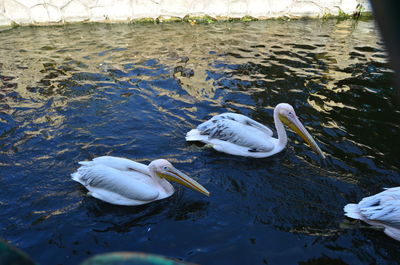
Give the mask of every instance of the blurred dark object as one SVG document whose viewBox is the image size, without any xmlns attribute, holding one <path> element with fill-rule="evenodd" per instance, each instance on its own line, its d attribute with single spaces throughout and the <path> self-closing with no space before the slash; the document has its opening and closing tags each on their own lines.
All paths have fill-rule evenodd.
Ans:
<svg viewBox="0 0 400 265">
<path fill-rule="evenodd" d="M 370 0 L 373 11 L 373 14 L 377 23 L 379 27 L 389 53 L 390 59 L 395 71 L 395 92 L 397 103 L 400 104 L 400 30 L 400 21 L 399 10 L 400 2 L 395 0 Z"/>
<path fill-rule="evenodd" d="M 136 252 L 112 252 L 108 253 L 96 255 L 86 260 L 79 265 L 196 265 L 192 263 L 188 263 L 178 260 L 172 259 L 163 256 L 144 253 Z M 23 252 L 15 247 L 12 246 L 5 241 L 0 238 L 0 265 L 39 265 L 30 259 L 28 255 Z"/>
<path fill-rule="evenodd" d="M 135 252 L 112 252 L 114 253 L 109 253 L 97 255 L 84 261 L 81 265 L 195 265 L 193 264 L 175 260 L 165 257 L 157 255 Z"/>
<path fill-rule="evenodd" d="M 6 242 L 0 239 L 0 265 L 35 265 L 35 264 L 26 254 L 14 247 L 10 245 Z"/>
</svg>

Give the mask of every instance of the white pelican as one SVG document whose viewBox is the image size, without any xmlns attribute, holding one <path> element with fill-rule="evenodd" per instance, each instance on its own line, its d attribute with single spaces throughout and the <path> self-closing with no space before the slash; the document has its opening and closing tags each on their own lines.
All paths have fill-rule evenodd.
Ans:
<svg viewBox="0 0 400 265">
<path fill-rule="evenodd" d="M 118 205 L 139 205 L 166 198 L 170 196 L 174 193 L 174 188 L 166 179 L 173 181 L 209 196 L 209 192 L 202 186 L 194 180 L 175 168 L 171 163 L 163 159 L 158 159 L 153 161 L 147 166 L 143 164 L 124 158 L 108 156 L 102 156 L 89 161 L 82 161 L 78 163 L 82 165 L 75 173 L 71 174 L 72 179 L 82 184 L 89 191 L 89 195 L 106 202 Z"/>
<path fill-rule="evenodd" d="M 195 129 L 193 129 L 186 134 L 186 141 L 199 141 L 211 145 L 215 150 L 229 154 L 243 156 L 259 158 L 268 157 L 273 155 L 283 150 L 287 143 L 287 136 L 283 122 L 298 134 L 310 145 L 313 150 L 324 158 L 325 156 L 312 137 L 298 119 L 292 106 L 286 103 L 279 103 L 274 110 L 274 121 L 278 136 L 278 139 L 272 137 L 272 131 L 267 127 L 241 114 L 229 113 L 225 113 L 214 116 L 209 120 L 201 124 Z"/>
<path fill-rule="evenodd" d="M 386 190 L 375 195 L 364 198 L 357 204 L 348 204 L 344 207 L 345 215 L 351 218 L 361 220 L 371 225 L 384 228 L 384 233 L 396 240 L 400 241 L 400 187 L 387 188 Z"/>
</svg>

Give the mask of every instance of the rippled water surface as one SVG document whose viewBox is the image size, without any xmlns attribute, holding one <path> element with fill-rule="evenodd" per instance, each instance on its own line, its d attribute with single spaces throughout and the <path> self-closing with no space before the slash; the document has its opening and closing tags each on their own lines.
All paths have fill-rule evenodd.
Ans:
<svg viewBox="0 0 400 265">
<path fill-rule="evenodd" d="M 145 251 L 201 264 L 394 264 L 400 260 L 400 243 L 360 223 L 347 220 L 343 217 L 343 206 L 388 187 L 400 185 L 399 170 L 400 147 L 396 142 L 399 137 L 400 109 L 393 101 L 392 73 L 384 47 L 373 21 L 300 20 L 241 23 L 219 23 L 207 25 L 172 24 L 112 25 L 104 24 L 17 28 L 0 33 L 0 236 L 25 251 L 41 264 L 76 264 L 94 254 L 113 251 Z M 77 162 L 103 155 L 123 156 L 146 163 L 157 158 L 165 158 L 204 185 L 211 193 L 210 197 L 177 186 L 177 193 L 169 199 L 137 207 L 114 206 L 86 196 L 86 190 L 70 179 L 70 175 L 77 167 Z M 328 156 L 324 161 L 313 153 L 298 136 L 289 131 L 289 144 L 283 152 L 270 158 L 256 159 L 237 157 L 217 152 L 200 144 L 186 143 L 184 137 L 186 132 L 215 114 L 230 111 L 244 114 L 272 127 L 273 107 L 282 101 L 294 105 L 298 115 Z"/>
</svg>

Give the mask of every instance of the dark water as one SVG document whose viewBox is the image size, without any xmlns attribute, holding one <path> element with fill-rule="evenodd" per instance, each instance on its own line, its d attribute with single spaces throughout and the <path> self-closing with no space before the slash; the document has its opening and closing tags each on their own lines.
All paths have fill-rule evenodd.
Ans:
<svg viewBox="0 0 400 265">
<path fill-rule="evenodd" d="M 399 186 L 399 149 L 400 109 L 393 101 L 392 73 L 382 42 L 372 21 L 305 20 L 240 23 L 222 23 L 192 26 L 188 24 L 138 25 L 75 25 L 59 27 L 18 28 L 0 33 L 0 236 L 25 251 L 41 264 L 76 264 L 94 254 L 113 251 L 144 251 L 202 264 L 394 264 L 400 260 L 399 243 L 377 231 L 343 217 L 343 206 L 388 187 Z M 70 175 L 77 167 L 77 162 L 103 155 L 123 156 L 147 163 L 155 158 L 167 158 L 177 167 L 202 183 L 213 194 L 209 198 L 180 186 L 172 198 L 138 207 L 123 207 L 110 205 L 86 196 L 86 190 L 70 179 Z M 319 158 L 294 133 L 289 132 L 289 145 L 283 152 L 270 158 L 254 159 L 231 156 L 185 142 L 184 136 L 187 131 L 214 114 L 231 111 L 244 114 L 271 126 L 273 107 L 282 101 L 294 105 L 298 115 L 328 156 L 326 160 Z"/>
</svg>

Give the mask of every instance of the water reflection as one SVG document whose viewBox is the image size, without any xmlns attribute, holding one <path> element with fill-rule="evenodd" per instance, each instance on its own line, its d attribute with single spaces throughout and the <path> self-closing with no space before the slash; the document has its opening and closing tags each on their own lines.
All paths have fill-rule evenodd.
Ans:
<svg viewBox="0 0 400 265">
<path fill-rule="evenodd" d="M 76 264 L 92 254 L 108 251 L 125 250 L 152 252 L 203 264 L 323 264 L 392 264 L 399 259 L 398 243 L 378 231 L 362 228 L 344 229 L 342 207 L 347 203 L 380 191 L 384 187 L 399 186 L 399 149 L 393 140 L 398 138 L 400 111 L 393 103 L 392 74 L 384 48 L 372 21 L 301 20 L 240 23 L 222 23 L 192 26 L 188 24 L 124 25 L 95 24 L 20 28 L 0 32 L 0 168 L 0 230 L 3 237 L 26 251 L 41 264 L 53 263 Z M 171 161 L 210 190 L 212 195 L 209 199 L 180 187 L 173 198 L 138 207 L 116 207 L 85 196 L 86 191 L 69 179 L 79 160 L 87 160 L 100 155 L 111 155 L 129 157 L 144 163 L 162 157 Z M 326 160 L 319 159 L 294 133 L 289 133 L 290 142 L 283 153 L 266 159 L 253 159 L 231 156 L 184 141 L 184 135 L 191 128 L 218 113 L 232 111 L 247 115 L 267 125 L 273 125 L 273 109 L 279 102 L 287 102 L 294 106 L 300 118 L 328 156 Z"/>
</svg>

